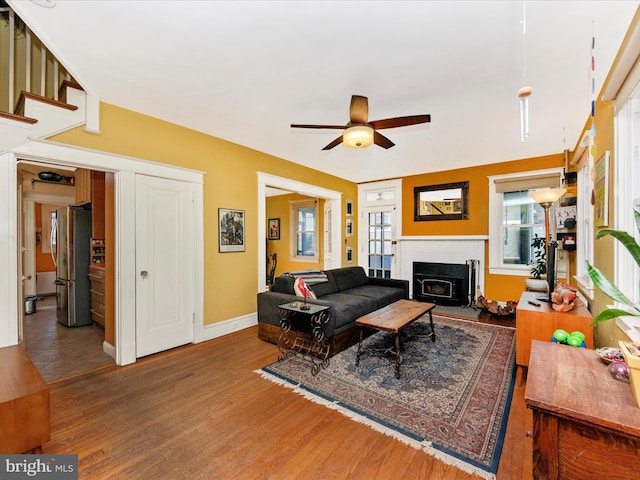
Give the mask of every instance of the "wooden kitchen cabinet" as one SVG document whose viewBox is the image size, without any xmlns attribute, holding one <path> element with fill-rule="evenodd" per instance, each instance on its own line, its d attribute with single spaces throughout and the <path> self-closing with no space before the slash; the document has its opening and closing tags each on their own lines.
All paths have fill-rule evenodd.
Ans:
<svg viewBox="0 0 640 480">
<path fill-rule="evenodd" d="M 91 317 L 93 321 L 103 327 L 105 327 L 105 269 L 92 264 L 89 268 L 90 291 L 91 295 Z"/>
<path fill-rule="evenodd" d="M 575 307 L 570 312 L 557 312 L 551 308 L 551 304 L 535 299 L 541 294 L 534 292 L 523 292 L 518 303 L 516 314 L 516 364 L 525 367 L 529 365 L 530 352 L 532 340 L 551 341 L 555 329 L 563 329 L 570 333 L 574 331 L 581 331 L 585 336 L 585 342 L 588 349 L 594 349 L 592 316 L 583 301 L 577 298 Z M 539 302 L 540 306 L 530 305 L 528 301 Z"/>
<path fill-rule="evenodd" d="M 634 399 L 631 385 L 615 380 L 608 374 L 607 367 L 593 350 L 572 347 L 537 340 L 532 343 L 525 397 L 526 406 L 533 411 L 533 431 L 529 433 L 533 440 L 533 478 L 553 480 L 560 479 L 627 479 L 636 478 L 640 469 L 640 411 Z"/>
<path fill-rule="evenodd" d="M 81 205 L 91 203 L 92 199 L 92 171 L 88 169 L 76 169 L 75 174 L 75 201 L 76 205 Z"/>
</svg>

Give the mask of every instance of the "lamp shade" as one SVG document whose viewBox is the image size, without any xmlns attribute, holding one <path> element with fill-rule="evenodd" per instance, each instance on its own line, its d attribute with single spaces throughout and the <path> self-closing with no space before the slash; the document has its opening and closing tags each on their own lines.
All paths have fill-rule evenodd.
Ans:
<svg viewBox="0 0 640 480">
<path fill-rule="evenodd" d="M 346 147 L 353 148 L 365 148 L 373 144 L 374 129 L 365 125 L 355 125 L 347 128 L 343 134 L 343 143 Z"/>
<path fill-rule="evenodd" d="M 527 194 L 536 202 L 544 207 L 548 207 L 560 198 L 567 190 L 563 188 L 556 189 L 547 189 L 532 191 Z"/>
</svg>

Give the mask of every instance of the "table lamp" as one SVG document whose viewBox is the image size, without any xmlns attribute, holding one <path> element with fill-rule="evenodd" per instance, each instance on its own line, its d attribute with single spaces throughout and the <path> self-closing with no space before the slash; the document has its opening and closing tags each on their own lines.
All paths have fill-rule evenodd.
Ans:
<svg viewBox="0 0 640 480">
<path fill-rule="evenodd" d="M 551 295 L 555 287 L 555 247 L 550 249 L 549 209 L 567 190 L 563 188 L 549 189 L 531 191 L 527 194 L 544 209 L 545 223 L 545 251 L 547 263 L 547 267 L 548 295 L 538 297 L 539 300 L 551 303 Z"/>
</svg>

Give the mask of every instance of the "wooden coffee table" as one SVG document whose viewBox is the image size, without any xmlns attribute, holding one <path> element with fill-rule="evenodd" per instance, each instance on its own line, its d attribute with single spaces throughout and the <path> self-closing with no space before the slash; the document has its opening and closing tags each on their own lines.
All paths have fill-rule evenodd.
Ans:
<svg viewBox="0 0 640 480">
<path fill-rule="evenodd" d="M 435 341 L 435 333 L 433 324 L 432 311 L 436 305 L 429 303 L 407 300 L 403 299 L 357 319 L 356 324 L 360 326 L 360 338 L 358 346 L 356 361 L 356 366 L 359 366 L 363 336 L 363 330 L 366 327 L 395 334 L 395 350 L 389 349 L 395 354 L 396 360 L 395 364 L 396 378 L 400 378 L 400 365 L 402 362 L 402 356 L 400 352 L 401 346 L 401 331 L 413 322 L 428 312 L 429 316 L 431 331 L 429 335 L 434 343 Z"/>
</svg>

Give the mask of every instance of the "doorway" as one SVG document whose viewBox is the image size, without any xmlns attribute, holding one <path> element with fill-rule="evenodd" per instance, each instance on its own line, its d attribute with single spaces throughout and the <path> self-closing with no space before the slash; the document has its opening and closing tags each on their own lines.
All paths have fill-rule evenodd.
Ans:
<svg viewBox="0 0 640 480">
<path fill-rule="evenodd" d="M 362 184 L 358 186 L 359 195 L 360 221 L 367 228 L 360 228 L 358 245 L 360 249 L 359 263 L 365 270 L 369 276 L 381 278 L 399 278 L 398 258 L 396 254 L 396 247 L 398 239 L 402 231 L 401 221 L 402 217 L 402 180 L 398 179 Z"/>
<path fill-rule="evenodd" d="M 17 202 L 21 211 L 18 217 L 18 228 L 22 253 L 19 263 L 23 279 L 18 286 L 21 297 L 25 297 L 25 308 L 20 312 L 19 323 L 20 339 L 29 357 L 47 382 L 115 364 L 115 359 L 105 351 L 105 335 L 104 324 L 90 323 L 95 305 L 91 304 L 91 294 L 85 280 L 86 294 L 82 294 L 85 312 L 83 316 L 85 326 L 71 327 L 61 324 L 58 319 L 65 296 L 55 280 L 61 274 L 56 267 L 61 261 L 62 239 L 58 233 L 56 212 L 78 203 L 75 180 L 78 175 L 77 169 L 60 165 L 18 160 L 17 165 L 20 197 Z M 103 212 L 100 219 L 92 219 L 91 223 L 100 223 L 100 228 L 95 230 L 87 222 L 87 229 L 92 229 L 91 236 L 104 236 L 104 197 L 101 206 L 95 205 L 96 212 Z M 84 251 L 86 264 L 90 264 L 88 232 Z M 28 297 L 33 303 L 33 308 L 26 309 Z M 106 210 L 113 211 L 113 204 Z"/>
<path fill-rule="evenodd" d="M 330 225 L 325 226 L 325 234 L 330 236 L 329 240 L 325 236 L 325 269 L 339 267 L 342 263 L 342 249 L 335 247 L 340 245 L 342 210 L 342 193 L 290 179 L 269 174 L 258 172 L 258 243 L 258 293 L 265 291 L 266 287 L 264 280 L 266 276 L 266 243 L 264 239 L 265 226 L 267 225 L 266 210 L 266 196 L 267 188 L 271 187 L 312 197 L 325 199 L 325 210 L 331 211 L 325 218 L 330 218 Z M 327 245 L 332 246 L 330 254 L 326 254 Z"/>
</svg>

